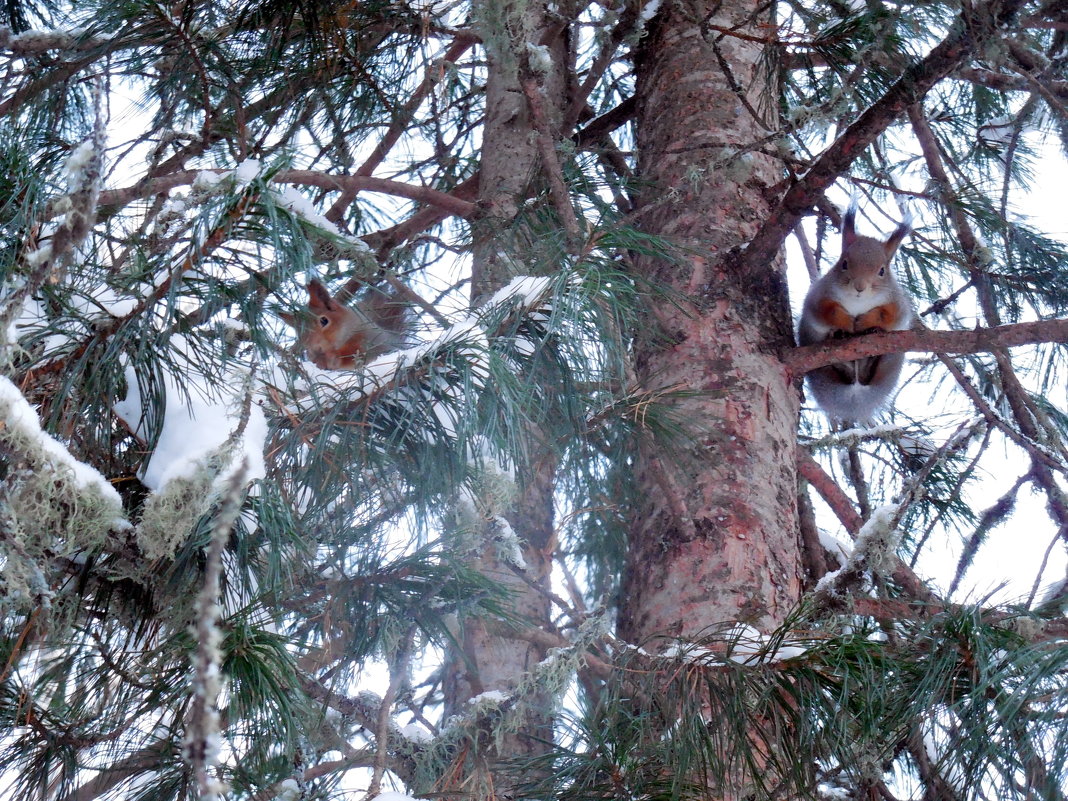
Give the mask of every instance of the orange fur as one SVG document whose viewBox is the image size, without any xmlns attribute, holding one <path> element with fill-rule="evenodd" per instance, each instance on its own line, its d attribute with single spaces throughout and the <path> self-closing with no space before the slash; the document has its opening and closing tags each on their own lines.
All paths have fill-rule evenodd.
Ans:
<svg viewBox="0 0 1068 801">
<path fill-rule="evenodd" d="M 816 314 L 825 325 L 844 331 L 852 332 L 854 328 L 854 320 L 843 307 L 835 301 L 825 297 L 817 304 Z"/>
<path fill-rule="evenodd" d="M 899 304 L 893 301 L 874 308 L 857 317 L 855 321 L 855 330 L 859 332 L 868 331 L 872 329 L 887 330 L 893 330 L 901 318 L 901 309 Z"/>
<path fill-rule="evenodd" d="M 309 360 L 322 369 L 331 370 L 352 369 L 377 356 L 397 349 L 402 346 L 407 327 L 406 308 L 392 297 L 376 290 L 353 308 L 340 302 L 316 279 L 306 284 L 309 295 L 307 313 L 299 318 L 283 313 L 283 319 L 298 330 L 299 342 Z"/>
</svg>

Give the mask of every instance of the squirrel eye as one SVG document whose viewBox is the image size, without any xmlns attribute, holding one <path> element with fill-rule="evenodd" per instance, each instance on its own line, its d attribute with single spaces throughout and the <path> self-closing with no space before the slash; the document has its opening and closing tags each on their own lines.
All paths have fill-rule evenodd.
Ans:
<svg viewBox="0 0 1068 801">
<path fill-rule="evenodd" d="M 329 318 L 325 316 L 321 316 L 319 319 L 320 326 L 325 328 L 330 322 Z"/>
<path fill-rule="evenodd" d="M 848 261 L 844 259 L 841 262 L 841 268 L 844 272 L 848 270 Z"/>
<path fill-rule="evenodd" d="M 885 267 L 881 267 L 878 273 L 879 276 L 882 277 L 885 275 Z"/>
</svg>

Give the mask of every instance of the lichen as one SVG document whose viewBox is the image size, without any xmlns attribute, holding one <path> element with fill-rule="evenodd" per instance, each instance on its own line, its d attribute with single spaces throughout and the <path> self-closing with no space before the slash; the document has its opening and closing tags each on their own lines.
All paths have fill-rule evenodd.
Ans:
<svg viewBox="0 0 1068 801">
<path fill-rule="evenodd" d="M 0 444 L 0 452 L 6 456 L 7 470 L 0 491 L 18 528 L 28 533 L 23 544 L 31 558 L 40 555 L 62 556 L 93 549 L 102 544 L 110 531 L 123 525 L 121 503 L 118 496 L 97 472 L 75 460 L 60 443 L 42 431 L 36 416 L 22 398 L 5 395 L 0 399 Z"/>
<path fill-rule="evenodd" d="M 173 478 L 166 483 L 161 491 L 150 496 L 145 505 L 141 521 L 137 528 L 137 541 L 145 556 L 151 560 L 173 556 L 179 545 L 187 539 L 197 522 L 218 500 L 217 481 L 222 472 L 230 463 L 234 449 L 230 440 L 202 460 L 189 474 Z"/>
</svg>

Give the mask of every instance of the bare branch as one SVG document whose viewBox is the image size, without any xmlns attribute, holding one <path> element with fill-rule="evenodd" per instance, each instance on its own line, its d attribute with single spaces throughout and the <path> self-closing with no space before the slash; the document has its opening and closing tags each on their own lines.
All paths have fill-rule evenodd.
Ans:
<svg viewBox="0 0 1068 801">
<path fill-rule="evenodd" d="M 336 175 L 310 170 L 285 170 L 276 174 L 272 181 L 279 183 L 312 186 L 328 190 L 347 191 L 371 191 L 410 199 L 443 209 L 453 215 L 463 217 L 471 216 L 477 208 L 475 204 L 451 194 L 430 188 L 387 179 L 355 175 L 348 176 Z M 100 192 L 99 205 L 107 207 L 119 207 L 141 198 L 167 192 L 179 186 L 192 184 L 201 172 L 220 174 L 225 170 L 210 169 L 206 170 L 188 170 L 160 177 L 147 182 L 120 189 Z"/>
<path fill-rule="evenodd" d="M 798 376 L 820 367 L 831 364 L 890 353 L 913 351 L 960 354 L 990 352 L 996 349 L 1046 343 L 1068 344 L 1068 319 L 1055 319 L 957 331 L 942 331 L 926 329 L 875 333 L 795 348 L 785 351 L 780 357 L 792 376 Z"/>
</svg>

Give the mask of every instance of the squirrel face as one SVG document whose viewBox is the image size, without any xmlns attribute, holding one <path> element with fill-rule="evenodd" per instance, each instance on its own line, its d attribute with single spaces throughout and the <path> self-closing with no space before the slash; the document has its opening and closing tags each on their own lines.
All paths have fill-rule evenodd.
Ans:
<svg viewBox="0 0 1068 801">
<path fill-rule="evenodd" d="M 336 301 L 319 281 L 314 279 L 307 284 L 309 295 L 308 311 L 312 317 L 311 325 L 302 332 L 301 341 L 310 360 L 322 369 L 345 369 L 355 366 L 355 355 L 364 351 L 367 323 L 353 309 Z"/>
<path fill-rule="evenodd" d="M 855 230 L 855 207 L 850 206 L 843 219 L 843 243 L 841 257 L 831 272 L 825 277 L 831 291 L 850 313 L 858 314 L 883 301 L 900 290 L 890 267 L 891 260 L 899 246 L 911 229 L 907 221 L 900 224 L 885 242 L 874 238 L 857 234 Z"/>
<path fill-rule="evenodd" d="M 889 264 L 892 252 L 887 252 L 887 243 L 865 236 L 858 236 L 843 251 L 842 255 L 834 269 L 835 280 L 841 289 L 854 292 L 859 296 L 877 293 L 890 285 L 893 279 L 889 269 Z"/>
</svg>

